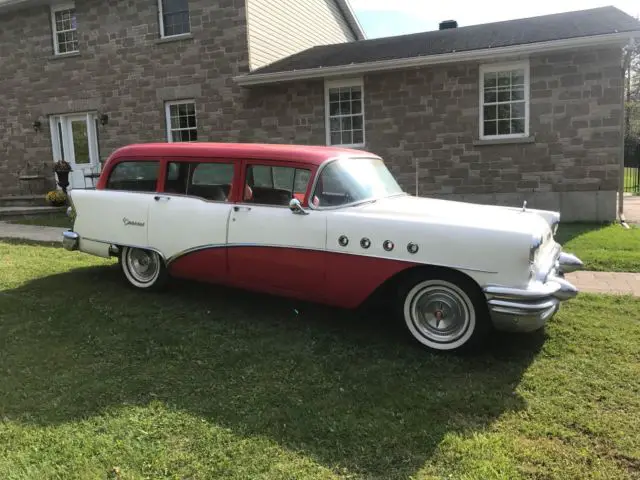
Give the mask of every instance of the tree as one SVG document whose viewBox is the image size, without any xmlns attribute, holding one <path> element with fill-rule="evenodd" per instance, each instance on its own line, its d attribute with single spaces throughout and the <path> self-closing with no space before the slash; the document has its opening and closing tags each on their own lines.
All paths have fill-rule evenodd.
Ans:
<svg viewBox="0 0 640 480">
<path fill-rule="evenodd" d="M 626 64 L 625 79 L 625 135 L 627 138 L 631 137 L 640 138 L 640 42 L 637 40 L 626 47 L 626 52 L 627 60 Z"/>
</svg>

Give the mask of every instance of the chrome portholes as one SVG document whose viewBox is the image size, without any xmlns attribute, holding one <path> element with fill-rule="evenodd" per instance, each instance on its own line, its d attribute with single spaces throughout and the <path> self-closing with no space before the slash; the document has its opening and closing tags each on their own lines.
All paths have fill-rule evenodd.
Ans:
<svg viewBox="0 0 640 480">
<path fill-rule="evenodd" d="M 411 254 L 416 254 L 419 250 L 419 246 L 415 243 L 412 242 L 407 245 L 407 251 Z"/>
<path fill-rule="evenodd" d="M 366 238 L 367 237 L 361 239 L 360 244 L 363 249 L 366 249 L 370 248 L 371 244 L 371 243 L 370 239 Z"/>
<path fill-rule="evenodd" d="M 390 240 L 386 240 L 383 244 L 383 246 L 384 250 L 389 252 L 393 250 L 395 246 L 393 242 Z"/>
<path fill-rule="evenodd" d="M 347 236 L 343 235 L 339 237 L 338 242 L 340 246 L 345 247 L 349 244 L 349 240 Z"/>
</svg>

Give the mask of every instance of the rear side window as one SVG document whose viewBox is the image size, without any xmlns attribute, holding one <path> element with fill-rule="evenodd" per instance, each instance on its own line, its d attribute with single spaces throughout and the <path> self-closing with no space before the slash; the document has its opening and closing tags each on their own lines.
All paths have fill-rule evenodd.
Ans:
<svg viewBox="0 0 640 480">
<path fill-rule="evenodd" d="M 268 205 L 286 206 L 289 202 L 292 198 L 296 198 L 303 202 L 312 173 L 308 170 L 291 167 L 252 165 L 247 168 L 247 181 L 245 186 L 243 200 L 247 202 Z"/>
<path fill-rule="evenodd" d="M 140 192 L 156 192 L 160 161 L 125 161 L 117 164 L 111 171 L 106 187 L 107 189 L 133 191 Z"/>
<path fill-rule="evenodd" d="M 167 177 L 165 183 L 165 192 L 193 196 L 203 198 L 207 200 L 224 202 L 228 200 L 233 180 L 234 170 L 234 163 L 228 163 L 210 162 L 205 163 L 195 162 L 172 162 L 168 164 Z"/>
</svg>

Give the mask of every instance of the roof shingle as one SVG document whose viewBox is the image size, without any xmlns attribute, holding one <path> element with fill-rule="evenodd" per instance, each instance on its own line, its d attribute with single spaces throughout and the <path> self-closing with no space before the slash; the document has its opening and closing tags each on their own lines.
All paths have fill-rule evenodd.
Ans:
<svg viewBox="0 0 640 480">
<path fill-rule="evenodd" d="M 411 58 L 518 45 L 626 32 L 640 31 L 640 22 L 617 8 L 611 6 L 592 9 L 477 25 L 405 35 L 314 47 L 291 56 L 251 72 L 248 76 L 272 73 L 356 64 L 379 61 Z"/>
</svg>

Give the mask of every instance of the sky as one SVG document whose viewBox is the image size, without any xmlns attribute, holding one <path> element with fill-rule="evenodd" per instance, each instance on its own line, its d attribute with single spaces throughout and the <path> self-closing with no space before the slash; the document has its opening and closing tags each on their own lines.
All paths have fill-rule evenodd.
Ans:
<svg viewBox="0 0 640 480">
<path fill-rule="evenodd" d="M 479 0 L 440 0 L 436 2 L 425 0 L 349 0 L 368 38 L 397 35 L 433 30 L 437 30 L 440 21 L 451 19 L 456 20 L 459 26 L 463 26 L 578 10 L 612 5 L 635 17 L 640 17 L 640 0 L 526 0 L 522 1 L 506 0 L 495 0 L 491 2 Z"/>
</svg>

